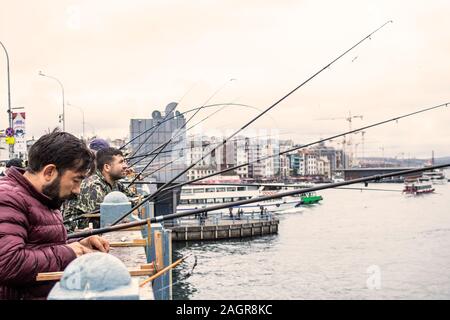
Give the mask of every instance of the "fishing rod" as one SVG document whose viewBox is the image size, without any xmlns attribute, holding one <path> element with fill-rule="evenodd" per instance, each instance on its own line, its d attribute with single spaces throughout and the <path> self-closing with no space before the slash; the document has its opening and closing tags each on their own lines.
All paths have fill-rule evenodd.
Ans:
<svg viewBox="0 0 450 320">
<path fill-rule="evenodd" d="M 231 103 L 229 104 L 223 104 L 223 107 L 204 118 L 202 120 L 185 130 L 188 131 L 205 121 L 212 116 L 217 113 L 221 111 L 225 108 L 230 105 L 237 106 L 252 108 L 260 111 L 260 109 L 256 107 L 248 105 L 242 104 Z M 150 154 L 144 155 L 141 159 L 130 165 L 131 168 L 143 160 L 151 154 L 152 154 L 160 148 L 158 147 L 150 152 Z M 172 163 L 168 163 L 159 169 L 151 173 L 152 174 Z M 157 154 L 158 155 L 164 153 L 168 153 L 162 150 L 161 148 Z M 177 136 L 170 138 L 169 142 L 177 137 Z M 142 174 L 145 170 L 147 168 L 144 168 L 140 173 Z M 183 150 L 183 148 L 181 148 L 177 150 Z M 171 153 L 171 150 L 167 151 Z M 151 159 L 153 160 L 149 162 L 151 162 L 155 159 Z M 180 134 L 182 133 L 180 130 Z M 162 145 L 159 146 L 162 147 Z"/>
<path fill-rule="evenodd" d="M 230 79 L 226 82 L 218 89 L 203 103 L 201 107 L 197 109 L 194 113 L 182 126 L 182 127 L 177 129 L 180 134 L 182 131 L 191 120 L 199 113 L 210 100 L 226 86 L 230 82 L 236 80 L 233 78 L 231 79 Z M 174 138 L 175 137 L 171 137 L 167 143 L 165 143 L 161 144 L 161 150 L 171 142 Z M 147 137 L 144 142 L 148 140 L 150 138 L 148 137 Z M 143 146 L 142 143 L 139 149 Z M 152 151 L 152 152 L 156 150 L 156 149 Z M 136 153 L 132 154 L 135 155 Z M 139 176 L 140 174 L 136 175 Z M 159 149 L 159 147 L 156 148 Z"/>
<path fill-rule="evenodd" d="M 143 179 L 163 169 L 169 165 L 177 161 L 182 160 L 184 159 L 180 157 L 178 157 L 162 165 L 153 171 L 142 176 Z M 249 140 L 257 139 L 265 136 L 257 136 L 257 137 L 238 139 L 234 139 L 230 141 L 232 142 L 248 139 Z M 217 145 L 221 143 L 222 142 L 218 142 L 216 143 L 212 143 L 208 146 Z M 181 150 L 190 149 L 190 147 L 186 147 L 188 148 L 183 148 L 177 150 Z M 271 135 L 268 135 L 264 137 L 271 137 Z"/>
<path fill-rule="evenodd" d="M 289 92 L 266 109 L 248 122 L 226 139 L 225 138 L 223 142 L 219 147 L 223 145 L 230 139 L 246 128 L 257 120 L 284 100 L 306 84 L 333 64 L 344 56 L 350 51 L 356 47 L 386 25 L 393 21 L 388 21 L 365 37 L 359 41 L 325 66 L 307 79 L 295 88 Z M 197 161 L 193 163 L 175 177 L 168 182 L 167 185 L 173 182 L 193 167 L 200 162 L 207 156 L 217 149 L 217 147 L 211 151 L 207 154 L 203 156 Z M 163 185 L 160 190 L 156 190 L 155 194 L 158 194 L 165 186 Z"/>
<path fill-rule="evenodd" d="M 450 102 L 446 102 L 435 106 L 426 108 L 413 112 L 392 118 L 375 123 L 352 130 L 339 134 L 326 138 L 322 139 L 306 144 L 291 148 L 273 155 L 262 157 L 249 162 L 224 169 L 215 173 L 211 174 L 182 183 L 180 183 L 166 188 L 161 192 L 167 192 L 173 189 L 202 180 L 211 177 L 227 172 L 238 169 L 242 167 L 247 166 L 251 164 L 256 163 L 291 152 L 306 148 L 310 146 L 350 134 L 351 134 L 388 123 L 394 121 L 398 122 L 398 120 L 418 114 L 430 111 L 436 109 L 449 106 Z M 151 198 L 151 195 L 148 196 Z"/>
<path fill-rule="evenodd" d="M 153 152 L 158 149 L 160 150 L 158 152 L 149 162 L 130 183 L 128 186 L 128 188 L 135 182 L 150 165 L 163 151 L 163 150 L 167 145 L 169 143 L 178 136 L 174 136 L 176 137 L 171 137 L 167 142 L 160 146 L 162 148 L 158 148 L 152 151 Z M 225 104 L 223 107 L 204 118 L 200 121 L 187 129 L 186 131 L 188 131 L 209 118 L 215 114 L 221 111 L 229 105 Z M 149 176 L 157 172 L 176 161 L 176 159 L 174 159 L 148 174 L 143 177 L 144 178 Z M 240 104 L 242 106 L 249 107 L 262 111 L 257 108 L 252 106 L 244 105 Z M 134 165 L 138 163 L 144 159 L 143 157 L 142 159 L 138 160 Z"/>
<path fill-rule="evenodd" d="M 182 148 L 166 150 L 162 151 L 160 154 L 170 153 L 171 152 L 178 151 L 182 151 L 191 149 L 191 147 L 184 147 Z M 149 152 L 151 153 L 130 157 L 125 157 L 124 160 L 129 160 L 137 158 L 147 157 L 151 155 L 155 154 L 155 152 Z M 259 136 L 250 138 L 246 137 L 244 138 L 231 140 L 234 141 L 239 141 L 247 139 L 254 139 L 262 137 L 275 137 L 271 135 L 266 135 L 264 136 Z M 218 143 L 211 143 L 207 146 L 212 145 L 218 144 L 221 142 L 216 142 Z M 289 133 L 284 133 L 287 134 Z"/>
<path fill-rule="evenodd" d="M 178 134 L 175 135 L 170 138 L 165 142 L 161 144 L 151 151 L 152 154 L 156 152 L 152 158 L 144 167 L 133 179 L 129 185 L 128 187 L 130 187 L 136 180 L 140 178 L 141 174 L 145 171 L 158 156 L 164 149 L 165 147 L 171 143 L 174 138 L 178 137 Z M 180 135 L 183 129 L 195 116 L 202 108 L 200 108 L 196 110 L 196 112 L 177 130 Z M 146 158 L 141 158 L 141 159 L 130 165 L 129 168 L 131 168 L 141 161 Z M 140 149 L 145 143 L 149 138 L 150 136 L 145 139 L 143 144 L 140 145 L 138 149 Z M 136 151 L 133 155 L 133 156 L 136 155 Z"/>
<path fill-rule="evenodd" d="M 178 137 L 184 132 L 186 132 L 207 119 L 208 117 L 205 118 L 201 121 L 190 127 L 184 131 L 183 130 L 186 126 L 195 116 L 198 112 L 200 112 L 206 104 L 209 101 L 219 92 L 221 88 L 215 92 L 203 105 L 203 106 L 196 110 L 196 112 L 181 126 L 183 127 L 178 128 L 174 136 L 173 136 L 159 146 L 150 152 L 152 153 L 158 151 L 158 152 L 147 164 L 136 177 L 133 181 L 134 182 L 158 156 L 164 149 L 168 144 Z M 132 167 L 134 166 L 146 158 L 144 157 L 129 166 Z M 139 149 L 142 147 L 149 138 L 150 137 L 147 137 L 144 142 L 144 143 L 140 145 Z M 233 78 L 229 81 L 234 80 Z M 134 156 L 137 152 L 133 154 Z M 223 109 L 224 107 L 220 108 Z"/>
<path fill-rule="evenodd" d="M 311 187 L 311 183 L 306 186 L 296 185 L 287 185 L 279 183 L 279 185 L 265 184 L 261 184 L 229 183 L 199 183 L 197 184 L 191 184 L 189 185 L 202 186 L 256 186 L 269 186 L 292 187 L 297 187 L 304 188 Z M 371 191 L 382 191 L 403 192 L 400 190 L 389 189 L 369 188 L 365 187 L 357 188 L 347 188 L 341 187 L 343 188 L 337 188 L 335 189 L 342 190 L 348 190 Z M 153 182 L 141 181 L 139 182 L 135 182 L 135 184 L 139 184 L 143 185 L 148 184 L 157 184 L 157 182 Z M 165 198 L 162 199 L 169 199 L 169 197 Z"/>
<path fill-rule="evenodd" d="M 159 152 L 155 154 L 154 155 L 152 158 L 144 167 L 133 179 L 128 186 L 128 188 L 138 179 L 139 179 L 143 172 L 147 169 L 160 153 Z M 170 140 L 168 141 L 167 141 L 155 150 L 159 149 L 161 153 L 161 151 L 172 141 Z"/>
<path fill-rule="evenodd" d="M 153 152 L 149 152 L 151 153 L 143 154 L 131 157 L 125 157 L 124 160 L 129 160 L 137 158 L 147 157 L 150 155 L 154 154 Z M 185 147 L 185 148 L 174 149 L 162 151 L 161 154 L 162 154 L 174 151 L 179 151 L 189 149 L 189 147 Z M 240 104 L 236 104 L 240 106 L 251 107 L 251 106 L 244 105 Z M 232 140 L 235 141 L 243 140 L 246 138 L 242 138 L 240 139 Z M 261 137 L 270 137 L 270 135 L 265 135 L 267 136 L 258 136 Z M 285 133 L 283 134 L 287 134 L 289 133 Z M 257 137 L 254 137 L 251 139 L 255 138 Z M 256 107 L 253 108 L 257 109 Z"/>
<path fill-rule="evenodd" d="M 170 270 L 174 268 L 182 262 L 192 255 L 193 254 L 189 254 L 181 258 L 175 262 L 164 268 L 148 278 L 139 284 L 139 287 L 143 287 L 146 284 L 152 281 L 165 273 Z"/>
<path fill-rule="evenodd" d="M 404 176 L 409 174 L 422 172 L 446 167 L 450 167 L 450 163 L 445 164 L 407 170 L 398 171 L 390 173 L 375 175 L 336 183 L 326 184 L 304 189 L 298 189 L 265 196 L 216 205 L 208 207 L 170 214 L 157 216 L 153 218 L 149 218 L 142 220 L 101 228 L 93 230 L 89 230 L 76 233 L 72 233 L 68 235 L 68 239 L 77 238 L 82 238 L 94 235 L 106 233 L 126 229 L 133 227 L 146 225 L 149 223 L 159 223 L 165 221 L 202 213 L 212 211 L 224 209 L 237 206 L 276 199 L 288 196 L 290 196 L 322 190 L 340 187 L 360 183 L 366 183 L 372 181 L 380 181 L 381 179 L 399 176 Z"/>
<path fill-rule="evenodd" d="M 295 88 L 278 100 L 255 117 L 249 121 L 243 126 L 222 142 L 222 144 L 212 150 L 207 154 L 206 154 L 183 170 L 168 182 L 167 182 L 157 190 L 148 197 L 149 199 L 153 196 L 158 194 L 168 186 L 196 165 L 202 161 L 219 147 L 223 145 L 230 139 L 246 128 L 266 113 L 272 109 L 296 91 L 302 87 L 336 62 L 360 44 L 370 37 L 375 33 L 386 25 L 392 22 L 392 20 L 389 20 L 381 26 L 372 32 L 345 51 L 325 66 L 308 78 L 303 82 Z M 121 221 L 126 215 L 116 220 L 113 225 Z"/>
<path fill-rule="evenodd" d="M 170 119 L 166 119 L 169 114 L 175 109 L 192 90 L 195 86 L 197 84 L 194 84 L 187 90 L 181 98 L 171 110 L 171 112 L 168 112 L 165 116 L 163 120 L 150 128 L 129 141 L 120 147 L 119 150 L 121 150 L 130 143 L 149 131 L 150 130 L 155 127 L 155 129 L 163 123 L 178 116 L 176 114 L 172 117 Z M 154 132 L 153 131 L 150 135 L 150 136 L 153 135 Z M 186 113 L 184 113 L 179 114 L 182 115 Z M 144 140 L 146 140 L 150 137 L 148 137 Z M 133 154 L 135 155 L 137 152 L 137 151 Z"/>
<path fill-rule="evenodd" d="M 361 188 L 355 187 L 357 188 L 347 187 L 337 187 L 336 190 L 345 190 L 368 191 L 374 191 L 393 192 L 397 192 L 403 193 L 403 191 L 401 190 L 385 189 L 375 188 L 359 187 Z M 83 214 L 77 217 L 66 220 L 62 223 L 66 224 L 73 221 L 80 220 L 84 218 L 99 218 L 100 214 L 95 213 L 93 214 Z M 262 186 L 264 185 L 234 184 L 216 184 L 219 185 L 244 186 Z M 159 199 L 155 203 L 164 201 L 171 198 L 170 194 L 165 197 L 163 197 Z M 139 184 L 154 184 L 157 182 L 142 182 Z M 215 185 L 213 184 L 193 184 L 196 185 Z M 284 186 L 291 187 L 296 187 L 298 186 L 292 185 L 286 185 Z"/>
<path fill-rule="evenodd" d="M 180 113 L 179 115 L 175 115 L 160 122 L 147 129 L 120 147 L 119 150 L 121 150 L 134 141 L 143 135 L 147 133 L 155 127 L 156 127 L 166 122 L 185 114 L 196 111 L 197 110 L 202 107 L 196 107 Z M 224 105 L 221 103 L 219 104 L 213 104 L 205 106 L 202 108 L 209 108 L 217 106 Z M 230 103 L 230 105 L 234 105 L 236 104 Z"/>
<path fill-rule="evenodd" d="M 259 135 L 261 136 L 247 137 L 243 137 L 239 138 L 237 137 L 230 142 L 234 142 L 246 140 L 253 140 L 261 138 L 274 138 L 277 136 L 273 135 Z M 161 154 L 167 153 L 175 151 L 179 151 L 188 150 L 192 148 L 190 147 L 185 147 L 181 148 L 162 151 Z M 218 142 L 214 142 L 208 143 L 208 147 L 211 146 L 221 143 L 219 140 Z M 150 153 L 148 154 L 131 157 L 134 158 L 141 157 L 145 157 L 155 153 Z M 187 142 L 199 142 L 203 143 L 203 141 L 199 140 L 191 140 L 193 141 L 188 140 Z M 291 132 L 287 132 L 283 133 L 277 133 L 277 135 L 283 135 L 293 133 Z M 132 159 L 130 158 L 123 158 L 126 159 Z"/>
<path fill-rule="evenodd" d="M 136 155 L 140 149 L 141 149 L 145 142 L 147 142 L 150 138 L 155 133 L 157 129 L 161 124 L 162 122 L 157 123 L 157 124 L 158 125 L 154 126 L 154 130 L 144 139 L 144 143 L 143 143 L 138 146 L 136 150 L 135 149 L 131 155 L 132 156 Z M 173 111 L 178 105 L 179 104 L 175 104 L 170 110 L 171 111 L 166 113 L 162 121 L 166 120 L 166 119 Z"/>
<path fill-rule="evenodd" d="M 308 147 L 312 145 L 321 143 L 326 141 L 357 132 L 388 123 L 394 121 L 398 122 L 398 120 L 418 114 L 433 110 L 439 108 L 443 107 L 447 107 L 450 102 L 446 102 L 435 106 L 426 108 L 413 112 L 392 118 L 362 127 L 339 134 L 323 139 L 318 140 L 314 142 L 292 148 L 284 151 L 277 154 L 256 159 L 253 161 L 249 162 L 222 170 L 218 172 L 211 174 L 198 178 L 185 182 L 173 185 L 162 190 L 163 192 L 167 192 L 173 189 L 205 179 L 211 177 L 243 167 L 256 162 L 260 162 L 267 159 Z M 124 218 L 128 215 L 134 210 L 138 208 L 143 203 L 139 204 L 130 211 L 118 219 L 117 222 Z M 154 195 L 155 193 L 145 196 L 143 202 L 150 200 Z M 164 183 L 163 187 L 168 184 L 169 183 Z M 163 189 L 161 187 L 159 190 Z"/>
<path fill-rule="evenodd" d="M 138 152 L 142 147 L 150 138 L 156 131 L 157 128 L 163 123 L 164 123 L 167 118 L 175 109 L 187 95 L 193 88 L 196 85 L 193 85 L 182 97 L 179 101 L 180 102 L 175 103 L 175 104 L 170 110 L 169 108 L 170 111 L 166 113 L 164 119 L 160 122 L 158 121 L 156 126 L 152 126 L 154 127 L 154 130 L 144 139 L 144 143 L 140 144 L 136 150 L 132 153 L 132 156 L 136 155 Z M 125 146 L 123 146 L 118 150 L 120 150 Z M 170 106 L 171 104 L 167 105 Z M 147 132 L 147 131 L 148 130 L 144 131 Z"/>
<path fill-rule="evenodd" d="M 275 184 L 265 183 L 248 184 L 242 183 L 223 183 L 217 182 L 219 183 L 197 183 L 191 184 L 189 185 L 200 186 L 206 186 L 204 187 L 213 186 L 244 186 L 242 187 L 249 186 L 253 186 L 257 187 L 261 186 L 268 187 L 276 187 L 299 188 L 307 188 L 312 186 L 313 184 L 302 185 L 300 184 L 293 184 L 273 183 Z M 335 188 L 337 189 L 344 190 L 379 191 L 385 191 L 402 192 L 401 190 L 385 189 L 375 188 L 377 189 L 364 187 L 365 188 Z"/>
<path fill-rule="evenodd" d="M 213 106 L 218 106 L 222 105 L 223 107 L 211 114 L 204 118 L 200 121 L 187 129 L 186 128 L 186 132 L 190 130 L 199 124 L 200 124 L 205 121 L 213 115 L 222 110 L 226 107 L 229 106 L 236 106 L 252 108 L 258 110 L 260 110 L 256 107 L 244 104 L 230 103 L 227 104 L 220 104 L 210 105 Z M 144 155 L 141 159 L 130 165 L 129 167 L 132 167 L 136 165 L 147 157 L 160 149 L 165 144 L 163 143 L 158 147 L 153 150 L 148 154 Z M 182 132 L 181 130 L 182 128 L 178 129 L 179 131 L 180 129 L 179 134 L 174 136 L 169 139 L 169 143 L 174 139 L 178 137 Z M 139 144 L 141 145 L 141 146 L 145 144 L 147 140 L 147 137 L 144 143 Z M 162 153 L 164 151 L 160 150 L 158 154 Z M 134 157 L 136 153 L 132 156 Z"/>
<path fill-rule="evenodd" d="M 378 28 L 359 41 L 354 45 L 345 51 L 307 79 L 295 88 L 289 92 L 270 106 L 249 121 L 238 130 L 222 142 L 223 143 L 203 156 L 198 160 L 194 162 L 164 185 L 152 195 L 158 194 L 163 189 L 167 186 L 175 181 L 185 173 L 197 164 L 214 151 L 219 147 L 223 145 L 230 139 L 246 128 L 265 114 L 287 98 L 314 78 L 332 65 L 360 44 L 370 37 L 375 33 L 386 25 L 392 22 L 392 20 L 389 20 Z"/>
<path fill-rule="evenodd" d="M 94 219 L 99 218 L 101 217 L 100 210 L 97 210 L 90 213 L 84 213 L 79 215 L 75 217 L 71 217 L 67 219 L 63 220 L 63 224 L 67 224 L 73 222 L 84 219 Z M 163 201 L 167 200 L 171 198 L 171 197 L 170 193 L 169 195 L 163 196 L 160 197 L 155 199 L 154 203 L 156 204 Z"/>
</svg>

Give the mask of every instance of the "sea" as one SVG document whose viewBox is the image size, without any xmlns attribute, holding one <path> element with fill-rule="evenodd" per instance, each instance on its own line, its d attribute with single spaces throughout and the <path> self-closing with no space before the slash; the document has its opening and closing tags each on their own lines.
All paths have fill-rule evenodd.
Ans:
<svg viewBox="0 0 450 320">
<path fill-rule="evenodd" d="M 362 185 L 354 185 L 349 189 L 329 189 L 318 192 L 324 197 L 322 203 L 279 213 L 279 229 L 278 234 L 233 240 L 194 242 L 173 242 L 173 260 L 188 254 L 193 254 L 174 270 L 172 292 L 173 300 L 225 299 L 230 300 L 253 299 L 257 300 L 366 299 L 450 299 L 450 183 L 434 186 L 436 192 L 419 196 L 402 194 L 403 185 L 391 183 L 371 183 L 366 187 Z"/>
</svg>

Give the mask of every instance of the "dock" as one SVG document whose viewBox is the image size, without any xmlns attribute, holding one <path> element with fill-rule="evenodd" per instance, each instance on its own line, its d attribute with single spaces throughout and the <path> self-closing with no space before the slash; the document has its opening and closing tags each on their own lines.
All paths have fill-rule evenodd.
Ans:
<svg viewBox="0 0 450 320">
<path fill-rule="evenodd" d="M 240 218 L 226 218 L 214 216 L 204 220 L 200 219 L 180 219 L 175 222 L 173 226 L 164 226 L 172 231 L 172 241 L 188 241 L 211 240 L 242 238 L 268 235 L 278 233 L 278 229 L 279 219 L 269 214 L 262 217 L 252 218 L 249 216 Z"/>
</svg>

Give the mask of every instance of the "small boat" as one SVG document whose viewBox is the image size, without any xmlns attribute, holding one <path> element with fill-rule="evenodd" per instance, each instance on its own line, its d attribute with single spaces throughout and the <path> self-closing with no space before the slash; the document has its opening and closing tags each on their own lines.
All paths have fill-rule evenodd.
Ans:
<svg viewBox="0 0 450 320">
<path fill-rule="evenodd" d="M 411 194 L 416 195 L 435 192 L 435 190 L 432 185 L 431 179 L 427 177 L 418 177 L 414 178 L 405 178 L 405 187 L 404 185 L 403 193 Z"/>
<path fill-rule="evenodd" d="M 445 184 L 447 183 L 447 179 L 443 171 L 439 170 L 434 170 L 432 171 L 424 172 L 422 176 L 424 177 L 428 177 L 430 179 L 433 184 Z"/>
<path fill-rule="evenodd" d="M 301 200 L 299 204 L 297 204 L 297 207 L 301 205 L 308 205 L 315 204 L 324 199 L 323 198 L 323 197 L 319 195 L 318 196 L 315 192 L 311 192 L 303 195 L 301 195 Z"/>
</svg>

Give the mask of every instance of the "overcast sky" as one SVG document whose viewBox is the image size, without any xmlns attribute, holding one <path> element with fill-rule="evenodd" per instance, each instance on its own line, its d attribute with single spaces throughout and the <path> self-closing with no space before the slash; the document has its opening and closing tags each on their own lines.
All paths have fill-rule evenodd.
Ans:
<svg viewBox="0 0 450 320">
<path fill-rule="evenodd" d="M 9 51 L 11 67 L 11 91 L 13 107 L 26 107 L 28 135 L 37 137 L 58 124 L 58 115 L 61 111 L 61 92 L 56 82 L 38 75 L 39 70 L 61 80 L 64 85 L 66 101 L 85 110 L 86 131 L 103 137 L 120 138 L 128 135 L 130 118 L 148 118 L 156 108 L 163 109 L 169 102 L 180 101 L 179 110 L 183 111 L 203 104 L 215 93 L 208 103 L 234 102 L 266 108 L 368 34 L 389 20 L 393 21 L 271 111 L 251 126 L 252 130 L 272 130 L 282 137 L 305 143 L 347 130 L 349 123 L 344 120 L 316 120 L 326 118 L 342 118 L 349 114 L 363 115 L 363 119 L 353 119 L 353 128 L 427 107 L 450 101 L 450 1 L 322 1 L 233 1 L 135 1 L 92 0 L 86 1 L 45 0 L 33 1 L 0 1 L 0 39 Z M 450 107 L 366 131 L 365 155 L 382 156 L 399 156 L 429 157 L 434 149 L 436 156 L 450 156 Z M 205 132 L 236 129 L 258 113 L 255 109 L 229 107 L 201 125 Z M 7 99 L 6 58 L 0 49 L 0 126 L 7 127 Z M 66 130 L 81 135 L 81 113 L 76 107 L 66 106 Z M 355 135 L 352 143 L 361 143 L 361 135 Z M 213 110 L 198 114 L 198 120 Z"/>
</svg>

